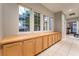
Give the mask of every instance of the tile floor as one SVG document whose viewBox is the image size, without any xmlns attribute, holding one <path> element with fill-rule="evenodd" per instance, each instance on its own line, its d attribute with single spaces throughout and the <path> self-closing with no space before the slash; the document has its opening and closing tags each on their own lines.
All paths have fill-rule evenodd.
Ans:
<svg viewBox="0 0 79 59">
<path fill-rule="evenodd" d="M 67 35 L 66 38 L 61 40 L 61 41 L 54 45 L 49 48 L 38 55 L 39 56 L 79 56 L 79 38 L 74 37 L 71 35 Z"/>
</svg>

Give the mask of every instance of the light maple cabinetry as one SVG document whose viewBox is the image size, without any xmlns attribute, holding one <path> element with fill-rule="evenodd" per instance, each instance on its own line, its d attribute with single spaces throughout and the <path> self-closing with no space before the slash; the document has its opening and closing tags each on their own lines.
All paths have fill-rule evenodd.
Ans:
<svg viewBox="0 0 79 59">
<path fill-rule="evenodd" d="M 49 48 L 48 47 L 48 36 L 43 36 L 43 49 Z"/>
<path fill-rule="evenodd" d="M 53 36 L 53 45 L 55 42 L 55 35 L 51 35 Z"/>
<path fill-rule="evenodd" d="M 22 43 L 20 42 L 16 42 L 18 43 L 14 43 L 3 45 L 3 56 L 22 56 Z"/>
<path fill-rule="evenodd" d="M 58 42 L 57 41 L 57 36 L 58 35 L 54 34 L 54 43 Z"/>
<path fill-rule="evenodd" d="M 59 41 L 58 40 L 58 34 L 55 34 L 55 42 Z"/>
<path fill-rule="evenodd" d="M 33 39 L 25 41 L 23 43 L 23 55 L 26 56 L 32 56 L 36 54 L 34 54 L 35 50 L 35 40 Z"/>
<path fill-rule="evenodd" d="M 2 56 L 2 48 L 0 46 L 0 56 Z"/>
<path fill-rule="evenodd" d="M 0 46 L 0 55 L 7 56 L 32 56 L 36 55 L 49 47 L 53 44 L 59 41 L 60 39 L 61 41 L 61 33 L 55 32 L 57 33 L 53 33 L 52 35 L 52 33 L 47 35 L 43 35 L 34 37 L 33 38 L 30 36 L 28 36 L 32 38 L 27 39 L 25 38 L 25 40 L 17 41 L 13 43 L 9 42 L 11 43 L 4 44 Z M 23 36 L 25 37 L 27 36 Z"/>
<path fill-rule="evenodd" d="M 58 40 L 61 40 L 61 34 L 59 32 L 58 36 Z"/>
<path fill-rule="evenodd" d="M 35 54 L 37 54 L 43 50 L 43 44 L 42 37 L 38 37 L 34 39 L 35 41 Z"/>
<path fill-rule="evenodd" d="M 61 37 L 60 33 L 57 33 L 53 35 L 53 43 L 55 43 L 59 41 L 60 39 L 61 41 Z"/>
<path fill-rule="evenodd" d="M 49 35 L 48 45 L 51 46 L 53 43 L 53 39 L 52 35 Z"/>
</svg>

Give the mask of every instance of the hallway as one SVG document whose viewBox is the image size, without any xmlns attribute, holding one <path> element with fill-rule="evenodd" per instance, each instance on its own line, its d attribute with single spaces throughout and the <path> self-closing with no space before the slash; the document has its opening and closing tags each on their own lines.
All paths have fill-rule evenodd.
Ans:
<svg viewBox="0 0 79 59">
<path fill-rule="evenodd" d="M 67 35 L 66 38 L 56 44 L 49 48 L 45 51 L 38 55 L 39 56 L 79 56 L 79 38 L 76 38 L 70 35 L 71 36 Z"/>
</svg>

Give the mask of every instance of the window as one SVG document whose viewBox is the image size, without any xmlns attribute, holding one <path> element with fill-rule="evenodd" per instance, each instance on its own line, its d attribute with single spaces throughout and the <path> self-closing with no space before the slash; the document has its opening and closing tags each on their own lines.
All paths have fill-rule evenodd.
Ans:
<svg viewBox="0 0 79 59">
<path fill-rule="evenodd" d="M 34 31 L 40 31 L 40 13 L 34 12 Z"/>
<path fill-rule="evenodd" d="M 25 32 L 30 31 L 30 10 L 27 8 L 20 6 L 19 7 L 19 32 Z"/>
<path fill-rule="evenodd" d="M 51 17 L 49 20 L 49 30 L 52 31 L 53 31 L 53 19 Z"/>
<path fill-rule="evenodd" d="M 47 17 L 49 16 L 43 15 L 43 19 L 42 22 L 43 20 L 43 25 L 40 23 L 41 22 L 40 13 L 36 12 L 33 12 L 29 9 L 25 7 L 19 5 L 19 32 L 24 32 L 37 31 L 41 31 L 41 28 L 43 28 L 44 31 L 52 30 L 52 26 L 53 28 L 52 23 L 52 18 Z M 31 19 L 33 15 L 34 17 L 33 20 L 30 21 L 30 17 Z M 40 28 L 41 25 L 43 26 L 41 27 Z M 33 13 L 34 13 L 35 14 L 33 14 Z M 33 30 L 33 28 L 34 28 L 34 29 Z"/>
<path fill-rule="evenodd" d="M 48 17 L 44 15 L 43 18 L 43 29 L 44 31 L 48 30 Z"/>
</svg>

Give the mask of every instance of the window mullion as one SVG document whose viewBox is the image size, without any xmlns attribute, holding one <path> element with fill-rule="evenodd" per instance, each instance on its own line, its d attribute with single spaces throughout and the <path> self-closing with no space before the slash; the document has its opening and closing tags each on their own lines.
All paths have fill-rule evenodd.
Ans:
<svg viewBox="0 0 79 59">
<path fill-rule="evenodd" d="M 34 30 L 34 14 L 33 10 L 31 10 L 31 14 L 30 21 L 30 31 L 33 32 Z"/>
</svg>

